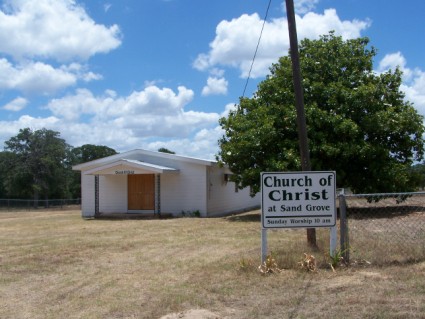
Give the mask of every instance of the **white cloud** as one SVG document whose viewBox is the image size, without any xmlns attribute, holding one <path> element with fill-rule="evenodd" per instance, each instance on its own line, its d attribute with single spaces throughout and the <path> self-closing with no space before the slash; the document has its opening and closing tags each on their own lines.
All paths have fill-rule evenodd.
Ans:
<svg viewBox="0 0 425 319">
<path fill-rule="evenodd" d="M 387 54 L 384 57 L 380 62 L 378 68 L 378 72 L 383 72 L 391 69 L 392 70 L 394 71 L 398 66 L 402 72 L 403 70 L 403 76 L 405 80 L 410 80 L 413 75 L 413 74 L 412 70 L 406 67 L 407 62 L 405 58 L 400 51 L 395 53 Z"/>
<path fill-rule="evenodd" d="M 108 27 L 96 23 L 88 16 L 83 7 L 74 0 L 9 0 L 0 13 L 0 52 L 8 54 L 19 60 L 23 58 L 50 58 L 60 61 L 65 61 L 73 59 L 87 59 L 97 53 L 106 53 L 116 48 L 121 44 L 119 27 L 115 25 Z"/>
<path fill-rule="evenodd" d="M 103 79 L 103 76 L 99 74 L 94 73 L 90 71 L 88 71 L 88 67 L 79 63 L 73 63 L 67 65 L 63 65 L 59 68 L 62 70 L 69 73 L 75 74 L 77 78 L 82 80 L 85 82 L 90 82 L 95 80 L 99 80 Z"/>
<path fill-rule="evenodd" d="M 107 145 L 119 151 L 123 151 L 136 148 L 143 148 L 155 150 L 161 147 L 165 147 L 179 154 L 208 159 L 214 159 L 218 151 L 218 140 L 224 134 L 218 123 L 220 116 L 225 116 L 235 104 L 228 104 L 222 114 L 199 112 L 184 109 L 193 98 L 193 91 L 181 86 L 175 91 L 168 88 L 148 87 L 141 91 L 137 91 L 127 96 L 119 96 L 115 91 L 107 90 L 102 95 L 95 95 L 87 89 L 79 89 L 73 94 L 60 99 L 51 100 L 46 107 L 52 114 L 47 117 L 34 117 L 26 115 L 15 121 L 0 121 L 0 140 L 7 140 L 22 128 L 29 127 L 33 129 L 46 128 L 61 132 L 61 136 L 71 145 L 78 146 L 85 144 Z"/>
<path fill-rule="evenodd" d="M 61 131 L 59 129 L 61 125 L 58 125 L 59 121 L 57 118 L 50 116 L 52 117 L 40 118 L 42 117 L 37 118 L 27 115 L 25 115 L 14 121 L 0 121 L 0 140 L 3 141 L 9 140 L 12 136 L 16 136 L 20 129 L 29 127 L 30 128 L 36 130 L 44 128 L 57 128 L 57 131 Z M 63 122 L 62 125 L 66 125 Z"/>
<path fill-rule="evenodd" d="M 0 90 L 8 90 L 13 89 L 28 93 L 50 94 L 64 88 L 75 84 L 77 80 L 77 76 L 62 69 L 56 69 L 49 65 L 41 62 L 29 62 L 15 66 L 5 59 L 0 59 Z"/>
<path fill-rule="evenodd" d="M 224 132 L 219 125 L 211 129 L 203 129 L 196 133 L 196 135 L 191 139 L 187 138 L 181 139 L 174 139 L 167 141 L 159 141 L 147 143 L 142 146 L 145 148 L 151 150 L 157 150 L 162 147 L 164 147 L 177 153 L 178 154 L 182 154 L 189 156 L 205 159 L 214 160 L 219 150 L 218 145 L 218 140 L 223 136 Z"/>
<path fill-rule="evenodd" d="M 303 14 L 308 12 L 314 9 L 319 0 L 295 0 L 294 3 L 294 8 L 296 13 L 299 14 Z M 284 5 L 286 9 L 285 2 L 285 0 L 283 4 Z"/>
<path fill-rule="evenodd" d="M 104 128 L 108 132 L 126 132 L 128 139 L 135 138 L 142 139 L 150 137 L 184 137 L 203 128 L 217 123 L 220 114 L 190 111 L 185 111 L 185 106 L 192 101 L 194 92 L 184 87 L 178 87 L 177 93 L 168 88 L 159 88 L 155 86 L 150 86 L 141 91 L 136 91 L 125 97 L 118 96 L 114 91 L 108 90 L 103 95 L 97 96 L 87 89 L 77 89 L 74 95 L 69 95 L 60 99 L 54 99 L 45 107 L 52 112 L 53 116 L 69 126 L 77 123 L 82 116 L 89 120 L 91 131 L 93 126 L 99 129 Z M 113 139 L 117 138 L 119 134 L 110 136 Z M 124 143 L 121 139 L 118 143 Z"/>
<path fill-rule="evenodd" d="M 62 98 L 51 100 L 46 107 L 46 108 L 50 110 L 54 116 L 67 121 L 75 121 L 79 119 L 81 115 L 90 115 L 101 114 L 105 112 L 103 110 L 107 109 L 109 105 L 116 103 L 112 97 L 107 93 L 105 96 L 95 97 L 92 92 L 86 89 L 77 89 L 75 94 L 66 96 Z"/>
<path fill-rule="evenodd" d="M 418 69 L 413 70 L 409 80 L 405 81 L 401 86 L 401 90 L 406 93 L 405 99 L 413 103 L 415 107 L 419 113 L 425 116 L 425 72 Z"/>
<path fill-rule="evenodd" d="M 227 117 L 231 111 L 235 111 L 237 107 L 238 106 L 234 103 L 230 103 L 225 106 L 225 110 L 221 113 L 221 117 Z"/>
<path fill-rule="evenodd" d="M 100 80 L 102 76 L 86 70 L 86 67 L 77 63 L 73 63 L 69 65 L 63 65 L 57 68 L 42 62 L 37 62 L 27 61 L 14 65 L 4 58 L 0 58 L 0 90 L 16 90 L 28 93 L 43 95 L 49 95 L 67 87 L 75 85 L 78 80 L 88 82 L 96 80 Z"/>
<path fill-rule="evenodd" d="M 363 21 L 355 19 L 351 21 L 343 21 L 339 18 L 335 9 L 326 9 L 323 14 L 319 14 L 312 12 L 308 13 L 302 17 L 298 16 L 297 21 L 298 39 L 309 38 L 317 38 L 321 35 L 326 34 L 330 31 L 334 30 L 337 35 L 341 35 L 345 39 L 357 38 L 361 36 L 361 32 L 371 25 L 371 21 L 367 20 Z"/>
<path fill-rule="evenodd" d="M 228 82 L 225 78 L 209 77 L 207 80 L 207 84 L 202 90 L 202 94 L 203 96 L 214 95 L 223 95 L 227 94 Z"/>
<path fill-rule="evenodd" d="M 5 110 L 16 112 L 20 111 L 26 107 L 28 103 L 28 100 L 24 98 L 20 97 L 18 97 L 16 98 L 4 106 L 3 107 L 4 111 Z"/>
<path fill-rule="evenodd" d="M 379 62 L 379 66 L 377 70 L 382 71 L 390 69 L 394 69 L 399 66 L 401 67 L 405 67 L 406 63 L 406 59 L 404 57 L 401 53 L 402 52 L 395 52 L 397 53 L 393 53 L 385 55 L 383 59 Z"/>
<path fill-rule="evenodd" d="M 420 114 L 425 115 L 425 72 L 419 69 L 420 68 L 411 69 L 407 67 L 407 62 L 405 58 L 400 51 L 395 53 L 387 54 L 379 63 L 377 72 L 380 73 L 384 72 L 388 70 L 394 70 L 398 67 L 403 73 L 403 82 L 401 86 L 401 90 L 405 93 L 405 100 L 412 102 Z"/>
<path fill-rule="evenodd" d="M 258 14 L 254 13 L 250 15 L 245 14 L 230 21 L 224 20 L 217 25 L 215 38 L 210 44 L 210 52 L 199 54 L 192 66 L 197 69 L 203 71 L 220 66 L 225 66 L 239 69 L 242 77 L 247 77 L 263 23 Z M 297 23 L 298 39 L 308 38 L 314 39 L 332 30 L 345 38 L 354 38 L 360 36 L 361 31 L 365 29 L 370 25 L 370 21 L 361 21 L 357 20 L 347 21 L 341 20 L 334 9 L 330 9 L 321 14 L 311 12 L 303 16 L 296 15 Z M 286 17 L 273 19 L 266 23 L 264 29 L 259 49 L 251 74 L 253 78 L 264 76 L 268 73 L 270 66 L 277 61 L 279 57 L 287 54 L 289 46 L 289 40 Z"/>
</svg>

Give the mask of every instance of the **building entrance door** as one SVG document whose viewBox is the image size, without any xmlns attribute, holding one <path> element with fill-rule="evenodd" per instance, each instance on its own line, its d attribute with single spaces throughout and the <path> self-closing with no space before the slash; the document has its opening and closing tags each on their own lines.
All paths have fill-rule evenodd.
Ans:
<svg viewBox="0 0 425 319">
<path fill-rule="evenodd" d="M 133 175 L 128 175 L 128 210 L 155 210 L 155 174 L 135 174 Z"/>
</svg>

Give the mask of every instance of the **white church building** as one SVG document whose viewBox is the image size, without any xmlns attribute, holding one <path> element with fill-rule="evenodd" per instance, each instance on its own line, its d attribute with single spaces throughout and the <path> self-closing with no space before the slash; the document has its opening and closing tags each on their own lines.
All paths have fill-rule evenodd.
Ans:
<svg viewBox="0 0 425 319">
<path fill-rule="evenodd" d="M 117 213 L 130 214 L 170 214 L 174 216 L 181 216 L 182 212 L 187 213 L 199 212 L 201 217 L 207 217 L 224 215 L 260 207 L 260 195 L 250 196 L 250 188 L 238 189 L 234 183 L 229 181 L 230 172 L 228 168 L 219 166 L 217 162 L 172 154 L 137 149 L 73 166 L 73 170 L 81 171 L 82 215 L 85 219 Z"/>
</svg>

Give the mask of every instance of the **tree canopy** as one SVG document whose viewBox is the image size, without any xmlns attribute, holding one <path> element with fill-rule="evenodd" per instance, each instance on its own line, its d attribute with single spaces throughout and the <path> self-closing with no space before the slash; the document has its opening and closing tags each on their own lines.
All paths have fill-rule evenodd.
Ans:
<svg viewBox="0 0 425 319">
<path fill-rule="evenodd" d="M 91 161 L 101 158 L 117 154 L 115 150 L 106 146 L 100 145 L 85 144 L 81 146 L 73 148 L 72 153 L 74 157 L 73 160 L 73 164 L 85 163 Z"/>
<path fill-rule="evenodd" d="M 52 198 L 58 199 L 65 198 L 77 198 L 81 197 L 80 184 L 80 173 L 72 171 L 72 166 L 81 163 L 116 154 L 115 150 L 106 146 L 100 146 L 88 144 L 74 148 L 66 143 L 60 136 L 59 132 L 46 129 L 34 130 L 26 128 L 20 130 L 18 134 L 5 142 L 5 150 L 0 153 L 0 198 L 23 198 L 27 199 L 31 197 L 37 200 L 41 197 L 45 199 Z"/>
<path fill-rule="evenodd" d="M 166 153 L 171 154 L 175 154 L 175 152 L 163 147 L 162 147 L 158 149 L 158 152 Z"/>
<path fill-rule="evenodd" d="M 71 152 L 72 160 L 72 164 L 74 165 L 91 161 L 101 158 L 117 154 L 117 153 L 114 149 L 101 145 L 85 144 L 81 146 L 73 148 Z M 70 187 L 71 196 L 74 198 L 81 196 L 81 173 L 74 170 L 72 181 Z"/>
<path fill-rule="evenodd" d="M 337 187 L 349 187 L 356 192 L 392 192 L 413 190 L 414 181 L 409 178 L 409 170 L 413 162 L 423 159 L 423 117 L 419 115 L 411 103 L 404 100 L 404 94 L 400 89 L 402 74 L 398 68 L 379 74 L 373 71 L 373 60 L 377 50 L 369 45 L 369 38 L 344 40 L 332 32 L 315 40 L 304 39 L 300 44 L 300 63 L 303 80 L 304 98 L 312 170 L 333 170 L 337 172 Z M 264 171 L 297 171 L 301 169 L 296 121 L 295 101 L 290 56 L 284 56 L 271 66 L 269 76 L 258 85 L 258 90 L 252 98 L 241 98 L 238 106 L 226 117 L 219 120 L 225 134 L 219 141 L 220 150 L 217 158 L 228 165 L 234 174 L 231 178 L 241 187 L 252 186 L 257 193 L 260 189 L 260 173 Z"/>
<path fill-rule="evenodd" d="M 44 129 L 33 131 L 28 128 L 20 130 L 18 134 L 5 142 L 5 148 L 9 153 L 7 156 L 3 155 L 5 159 L 9 158 L 7 165 L 9 166 L 8 183 L 9 191 L 20 196 L 32 196 L 37 200 L 40 194 L 47 198 L 51 195 L 58 196 L 67 194 L 67 179 L 70 177 L 66 169 L 72 164 L 68 161 L 69 157 L 70 146 L 64 140 L 59 137 L 60 133 L 50 130 Z M 9 159 L 14 158 L 13 163 Z"/>
</svg>

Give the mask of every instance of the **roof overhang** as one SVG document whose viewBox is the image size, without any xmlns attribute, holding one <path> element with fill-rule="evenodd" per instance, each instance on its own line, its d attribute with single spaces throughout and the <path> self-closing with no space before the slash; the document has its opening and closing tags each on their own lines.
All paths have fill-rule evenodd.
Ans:
<svg viewBox="0 0 425 319">
<path fill-rule="evenodd" d="M 110 163 L 94 167 L 82 173 L 88 175 L 121 175 L 144 174 L 153 174 L 178 173 L 179 170 L 172 168 L 134 160 L 125 159 L 121 159 Z"/>
</svg>

